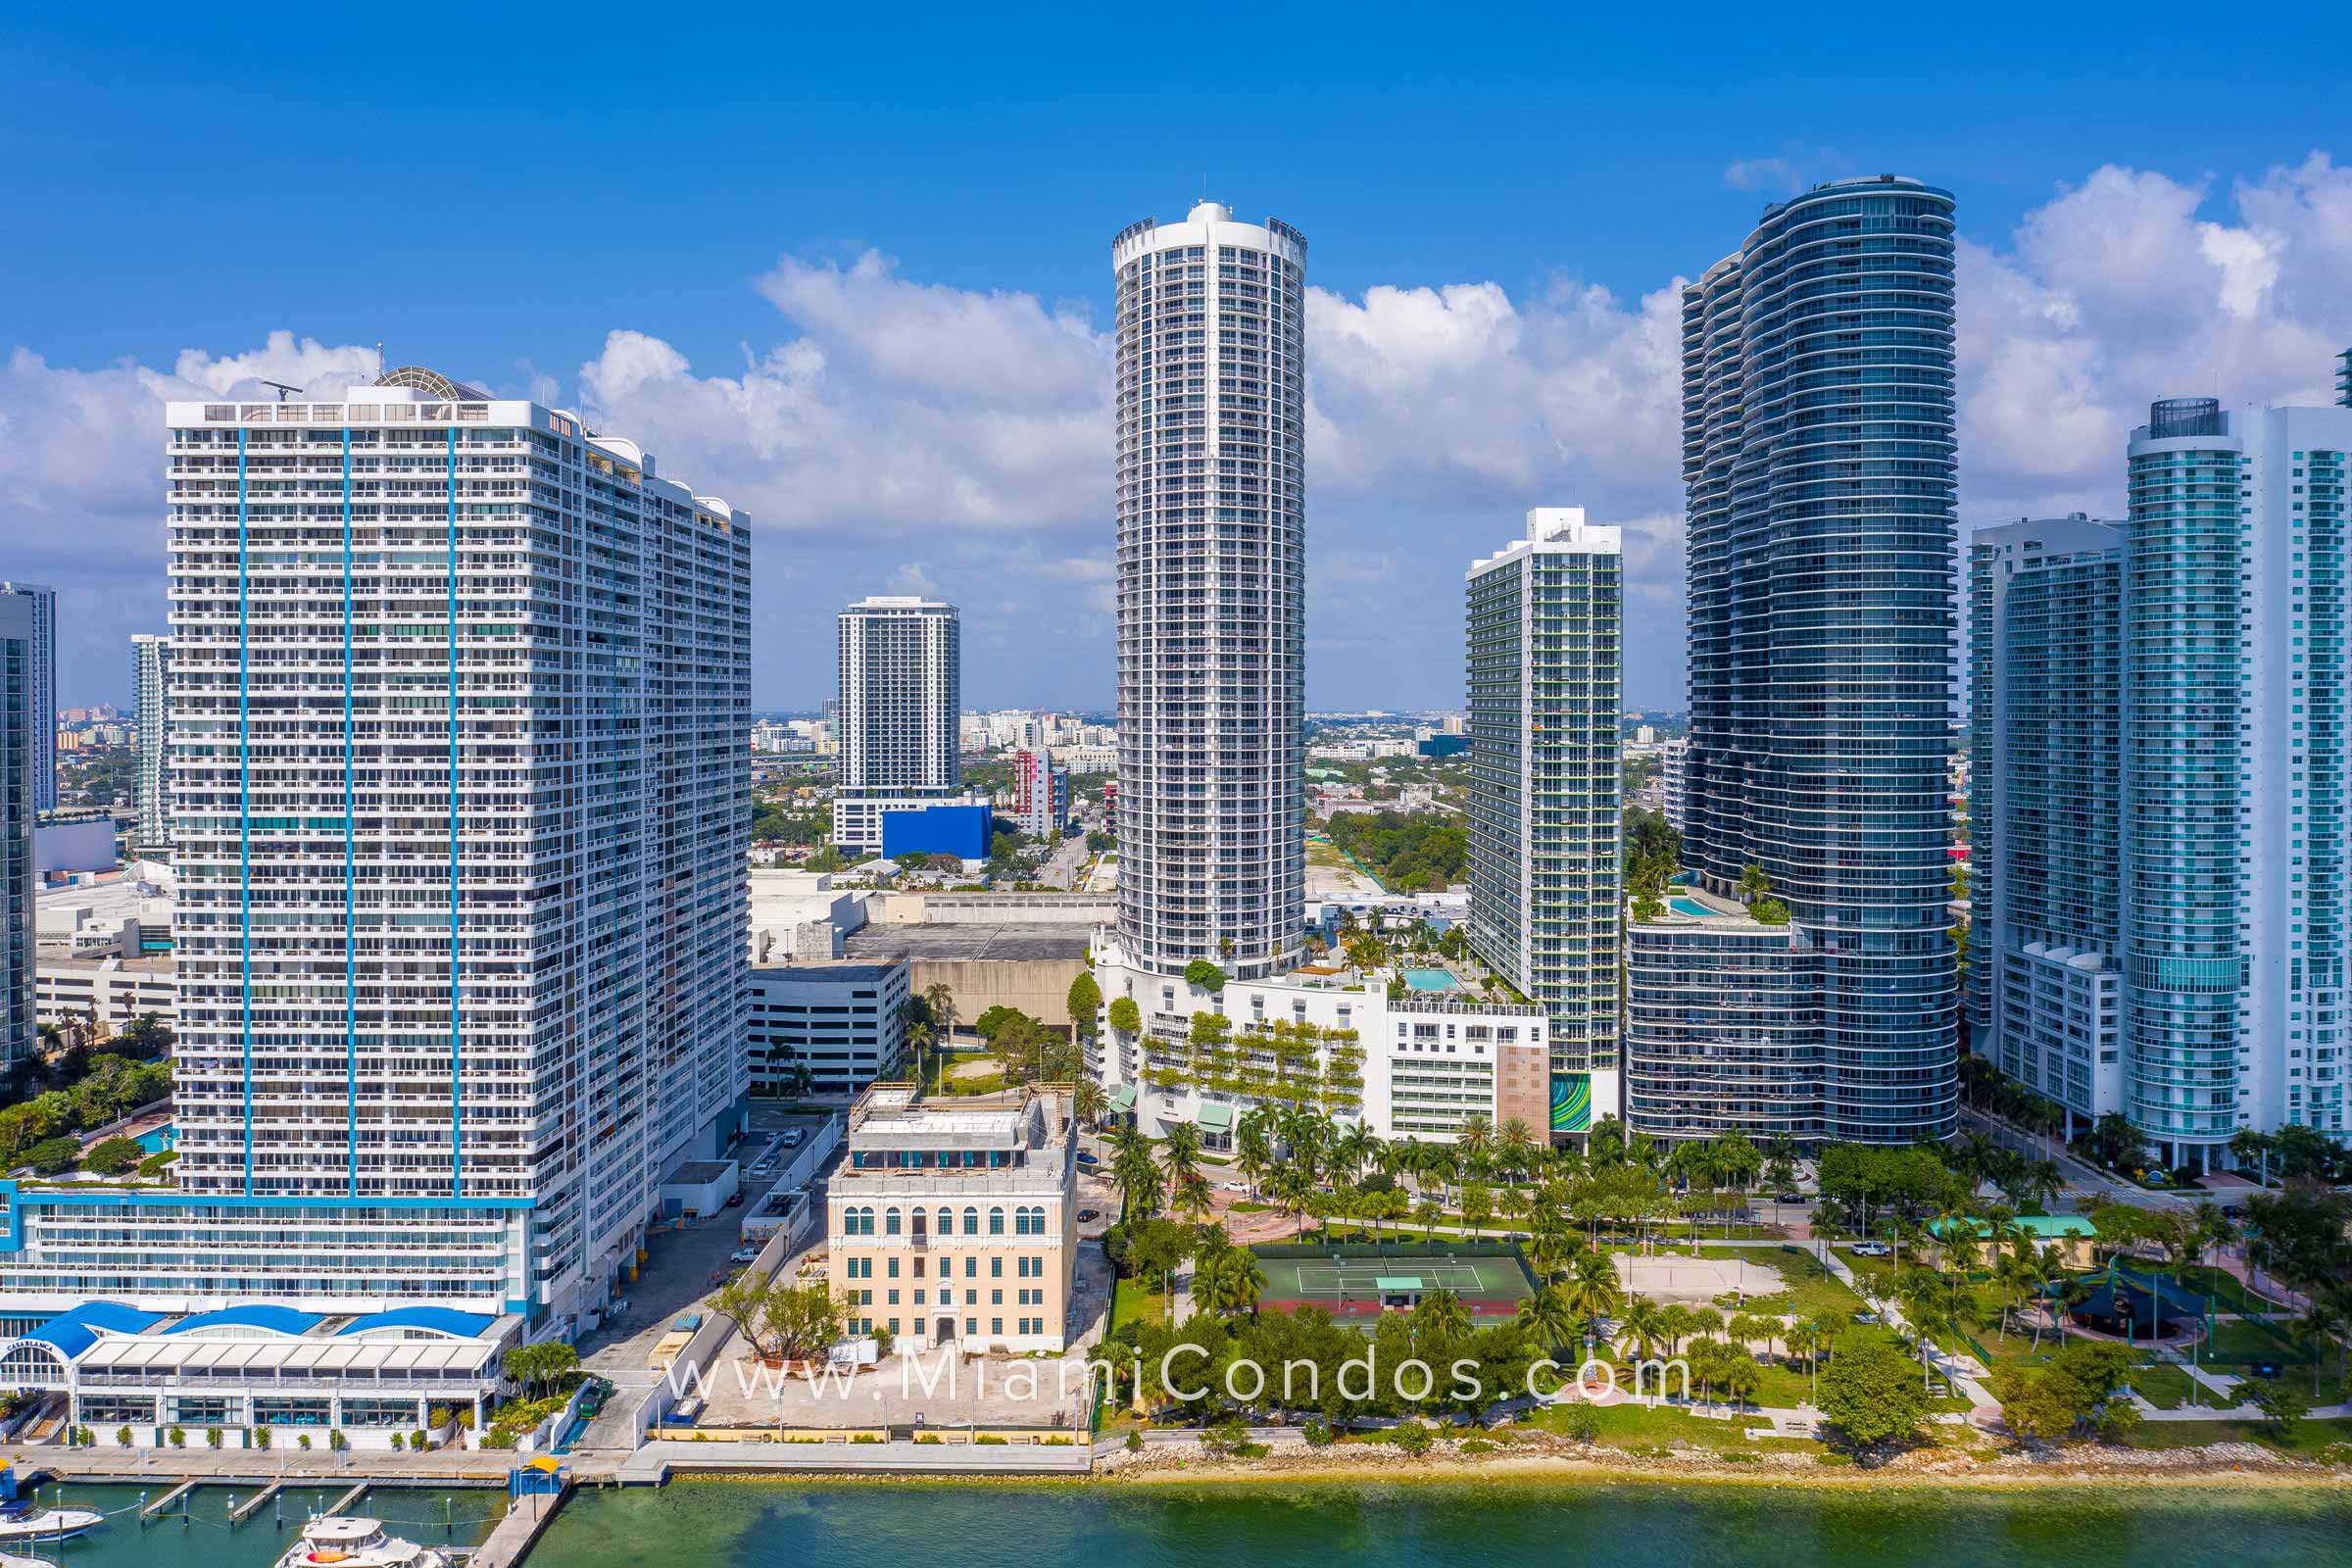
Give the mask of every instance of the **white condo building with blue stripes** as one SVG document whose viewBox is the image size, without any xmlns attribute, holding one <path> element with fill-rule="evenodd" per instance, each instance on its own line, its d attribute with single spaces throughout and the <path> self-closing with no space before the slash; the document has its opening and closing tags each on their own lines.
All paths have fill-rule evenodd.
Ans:
<svg viewBox="0 0 2352 1568">
<path fill-rule="evenodd" d="M 261 1300 L 326 1314 L 430 1305 L 529 1319 L 538 1334 L 600 1305 L 631 1269 L 663 1174 L 723 1145 L 744 1114 L 746 1009 L 750 548 L 747 516 L 658 473 L 653 457 L 564 413 L 404 368 L 332 401 L 173 403 L 169 408 L 172 670 L 170 732 L 178 1001 L 175 1183 L 0 1187 L 0 1317 L 17 1323 L 102 1298 L 164 1312 Z"/>
</svg>

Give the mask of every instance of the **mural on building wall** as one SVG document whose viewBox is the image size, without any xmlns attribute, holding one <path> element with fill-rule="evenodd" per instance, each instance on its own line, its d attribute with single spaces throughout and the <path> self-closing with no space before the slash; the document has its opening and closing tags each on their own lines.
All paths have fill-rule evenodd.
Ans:
<svg viewBox="0 0 2352 1568">
<path fill-rule="evenodd" d="M 1592 1102 L 1592 1083 L 1590 1073 L 1554 1073 L 1550 1080 L 1550 1110 L 1549 1129 L 1554 1133 L 1584 1133 L 1591 1129 Z"/>
</svg>

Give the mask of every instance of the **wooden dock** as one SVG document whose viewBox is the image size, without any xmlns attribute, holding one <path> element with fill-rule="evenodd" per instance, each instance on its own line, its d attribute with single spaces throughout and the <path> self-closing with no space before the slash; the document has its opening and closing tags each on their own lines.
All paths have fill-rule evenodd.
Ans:
<svg viewBox="0 0 2352 1568">
<path fill-rule="evenodd" d="M 282 1491 L 284 1483 L 280 1481 L 272 1481 L 243 1502 L 235 1504 L 229 1511 L 228 1522 L 232 1528 L 246 1521 Z"/>
<path fill-rule="evenodd" d="M 324 1512 L 330 1516 L 344 1515 L 351 1506 L 361 1500 L 369 1489 L 369 1483 L 364 1482 L 354 1486 L 331 1503 Z"/>
<path fill-rule="evenodd" d="M 465 1568 L 515 1568 L 570 1495 L 573 1483 L 567 1478 L 561 1493 L 530 1494 L 512 1498 L 508 1510 L 484 1541 L 467 1554 Z"/>
<path fill-rule="evenodd" d="M 173 1487 L 145 1506 L 141 1511 L 142 1521 L 154 1518 L 169 1511 L 196 1488 L 198 1484 L 195 1480 L 186 1480 Z"/>
</svg>

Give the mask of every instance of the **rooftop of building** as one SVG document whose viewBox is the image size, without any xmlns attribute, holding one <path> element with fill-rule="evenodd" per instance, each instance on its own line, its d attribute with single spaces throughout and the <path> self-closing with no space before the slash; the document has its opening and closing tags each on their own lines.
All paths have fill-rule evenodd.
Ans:
<svg viewBox="0 0 2352 1568">
<path fill-rule="evenodd" d="M 793 980 L 849 983 L 880 983 L 904 967 L 900 960 L 870 961 L 845 958 L 783 960 L 755 963 L 749 967 L 756 978 L 771 980 Z"/>
<path fill-rule="evenodd" d="M 1676 882 L 1659 897 L 1660 911 L 1649 919 L 1628 919 L 1631 925 L 1649 927 L 1715 927 L 1750 930 L 1786 930 L 1786 925 L 1768 925 L 1755 919 L 1740 902 L 1693 883 Z"/>
<path fill-rule="evenodd" d="M 926 1098 L 912 1083 L 878 1083 L 866 1088 L 852 1104 L 847 1138 L 853 1154 L 898 1151 L 989 1152 L 1025 1151 L 1059 1154 L 1068 1145 L 1071 1126 L 1068 1096 L 1053 1086 L 1028 1086 L 989 1096 Z M 855 1170 L 854 1163 L 836 1172 L 836 1179 L 876 1174 Z M 989 1167 L 980 1167 L 971 1174 L 984 1175 Z"/>
<path fill-rule="evenodd" d="M 366 1371 L 410 1368 L 427 1372 L 485 1368 L 519 1326 L 519 1319 L 434 1306 L 412 1306 L 355 1315 L 308 1312 L 279 1302 L 244 1302 L 189 1313 L 157 1312 L 116 1300 L 84 1301 L 19 1336 L 84 1369 L 177 1371 L 294 1368 Z"/>
<path fill-rule="evenodd" d="M 674 477 L 660 475 L 654 456 L 626 437 L 596 432 L 575 413 L 521 398 L 503 398 L 458 381 L 426 367 L 405 366 L 383 371 L 374 383 L 320 388 L 317 393 L 291 387 L 265 399 L 236 392 L 201 399 L 168 401 L 165 420 L 170 428 L 314 424 L 356 425 L 492 422 L 527 425 L 580 440 L 625 465 L 644 485 L 684 496 L 731 529 L 748 530 L 749 518 L 721 497 L 700 493 Z M 302 394 L 289 401 L 287 391 Z"/>
<path fill-rule="evenodd" d="M 704 1186 L 723 1179 L 736 1168 L 732 1161 L 690 1161 L 678 1167 L 663 1179 L 662 1186 Z"/>
<path fill-rule="evenodd" d="M 38 955 L 38 968 L 45 973 L 77 972 L 99 973 L 104 972 L 148 977 L 161 981 L 170 981 L 175 976 L 175 957 L 171 954 L 149 955 L 126 958 L 115 954 L 66 952 L 60 947 L 44 945 Z"/>
<path fill-rule="evenodd" d="M 844 939 L 849 960 L 993 961 L 1086 961 L 1091 928 L 1080 923 L 1011 922 L 940 923 L 916 925 L 869 925 Z"/>
</svg>

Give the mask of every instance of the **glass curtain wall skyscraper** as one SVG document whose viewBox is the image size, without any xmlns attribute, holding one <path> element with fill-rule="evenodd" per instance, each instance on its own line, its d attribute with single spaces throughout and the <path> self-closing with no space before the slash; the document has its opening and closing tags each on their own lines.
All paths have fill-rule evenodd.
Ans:
<svg viewBox="0 0 2352 1568">
<path fill-rule="evenodd" d="M 30 617 L 29 652 L 30 705 L 34 718 L 32 778 L 35 812 L 56 808 L 56 745 L 57 741 L 56 638 L 57 596 L 54 589 L 37 584 L 0 581 L 0 595 L 24 601 Z"/>
<path fill-rule="evenodd" d="M 2344 589 L 2352 466 L 2352 410 L 2315 407 L 2226 412 L 2214 398 L 2161 400 L 2129 442 L 2127 523 L 2019 523 L 1979 533 L 1972 556 L 1981 811 L 1978 961 L 1987 969 L 1987 1031 L 1976 1047 L 2006 1073 L 2063 1106 L 2072 1126 L 2119 1111 L 2173 1164 L 2208 1164 L 2237 1132 L 2302 1123 L 2339 1137 L 2346 1133 L 2346 945 L 2352 922 L 2352 757 L 2344 730 L 2352 616 Z"/>
<path fill-rule="evenodd" d="M 1138 221 L 1115 236 L 1118 784 L 1117 938 L 1127 963 L 1164 975 L 1204 959 L 1240 978 L 1261 978 L 1293 968 L 1303 945 L 1303 236 L 1284 222 L 1240 223 L 1222 204 L 1202 201 L 1180 222 Z"/>
<path fill-rule="evenodd" d="M 1977 531 L 1970 550 L 1972 825 L 1971 1050 L 2085 1121 L 2120 1105 L 2122 748 L 2125 533 L 2121 525 L 2076 516 L 2024 520 Z"/>
<path fill-rule="evenodd" d="M 1565 1137 L 1587 1133 L 1596 1117 L 1618 1113 L 1622 630 L 1621 529 L 1587 522 L 1581 507 L 1530 511 L 1527 537 L 1472 564 L 1466 574 L 1466 662 L 1472 782 L 1468 813 L 1469 942 L 1482 960 L 1550 1014 L 1550 1132 Z"/>
<path fill-rule="evenodd" d="M 135 752 L 133 855 L 139 858 L 168 861 L 170 857 L 169 806 L 167 786 L 168 702 L 171 639 L 160 634 L 132 635 L 134 708 L 133 718 Z"/>
<path fill-rule="evenodd" d="M 28 1058 L 37 1037 L 34 977 L 35 936 L 33 835 L 36 813 L 36 733 L 46 727 L 54 736 L 54 716 L 47 725 L 39 724 L 34 696 L 38 634 L 33 603 L 26 595 L 0 594 L 0 1073 Z"/>
<path fill-rule="evenodd" d="M 169 727 L 176 871 L 175 1190 L 17 1191 L 0 1244 L 0 1310 L 72 1306 L 94 1292 L 163 1305 L 263 1299 L 327 1312 L 430 1302 L 535 1318 L 592 1310 L 632 1268 L 663 1176 L 683 1160 L 712 1155 L 741 1119 L 747 1091 L 750 538 L 744 515 L 659 473 L 652 456 L 563 412 L 486 395 L 413 367 L 331 401 L 170 404 L 172 668 Z"/>
<path fill-rule="evenodd" d="M 1954 581 L 1953 202 L 1948 192 L 1887 174 L 1831 182 L 1768 209 L 1755 231 L 1684 294 L 1684 466 L 1687 489 L 1691 703 L 1685 862 L 1708 892 L 1725 898 L 1764 877 L 1774 919 L 1731 937 L 1709 917 L 1638 924 L 1629 939 L 1629 1122 L 1663 1138 L 1784 1131 L 1801 1139 L 1895 1143 L 1948 1136 L 1956 1126 L 1955 952 L 1951 935 L 1947 782 Z M 1743 1014 L 1740 1087 L 1716 1078 L 1707 1037 L 1726 1010 Z M 1707 991 L 1783 998 L 1768 1017 L 1710 1005 Z"/>
</svg>

